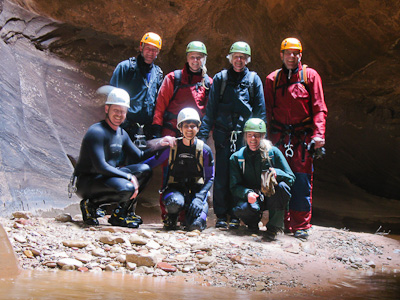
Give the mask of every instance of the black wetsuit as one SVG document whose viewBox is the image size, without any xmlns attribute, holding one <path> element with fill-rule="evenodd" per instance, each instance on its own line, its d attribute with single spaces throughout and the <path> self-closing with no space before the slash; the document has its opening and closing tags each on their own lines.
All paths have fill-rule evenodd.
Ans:
<svg viewBox="0 0 400 300">
<path fill-rule="evenodd" d="M 134 186 L 129 179 L 131 174 L 135 175 L 139 182 L 139 192 L 142 191 L 151 176 L 151 168 L 146 164 L 135 164 L 122 166 L 127 156 L 132 161 L 138 163 L 153 155 L 154 151 L 147 150 L 143 151 L 139 150 L 132 142 L 125 130 L 119 128 L 115 132 L 104 120 L 91 126 L 85 135 L 82 142 L 79 158 L 74 173 L 77 178 L 77 195 L 85 199 L 89 199 L 91 203 L 98 206 L 107 203 L 119 202 L 120 204 L 130 202 L 130 198 L 135 190 Z"/>
</svg>

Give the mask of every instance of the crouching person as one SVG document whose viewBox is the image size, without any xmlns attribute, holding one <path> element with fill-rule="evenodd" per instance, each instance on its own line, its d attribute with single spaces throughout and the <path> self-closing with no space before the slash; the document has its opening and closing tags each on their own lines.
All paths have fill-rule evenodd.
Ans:
<svg viewBox="0 0 400 300">
<path fill-rule="evenodd" d="M 161 191 L 162 195 L 162 201 L 165 205 L 167 213 L 166 219 L 163 221 L 165 230 L 172 230 L 177 229 L 178 217 L 181 224 L 184 223 L 186 230 L 205 230 L 208 211 L 207 195 L 213 183 L 214 175 L 214 165 L 213 156 L 210 148 L 202 141 L 196 138 L 201 123 L 199 115 L 195 109 L 191 108 L 184 108 L 179 113 L 177 119 L 177 127 L 183 136 L 177 139 L 176 145 L 165 150 L 158 156 L 157 155 L 145 161 L 152 168 L 162 163 L 168 159 L 168 170 L 167 175 L 164 179 L 163 187 Z"/>
<path fill-rule="evenodd" d="M 244 137 L 247 145 L 243 147 L 230 157 L 230 188 L 235 200 L 236 205 L 233 210 L 236 216 L 240 218 L 248 227 L 251 232 L 257 233 L 259 229 L 258 224 L 261 220 L 263 211 L 269 210 L 269 220 L 266 226 L 267 230 L 264 237 L 268 240 L 275 240 L 278 233 L 283 230 L 284 223 L 284 213 L 291 195 L 290 188 L 294 183 L 295 177 L 281 151 L 277 148 L 273 146 L 269 140 L 265 139 L 266 130 L 266 126 L 263 120 L 256 118 L 252 118 L 247 121 L 244 126 Z"/>
<path fill-rule="evenodd" d="M 84 199 L 79 203 L 84 222 L 89 225 L 98 225 L 98 217 L 104 216 L 105 212 L 100 207 L 106 204 L 118 204 L 108 221 L 112 225 L 125 227 L 136 228 L 142 223 L 141 217 L 135 215 L 134 208 L 137 196 L 142 191 L 152 174 L 151 168 L 145 164 L 134 164 L 123 166 L 126 156 L 135 162 L 139 162 L 154 155 L 154 151 L 162 149 L 162 146 L 168 146 L 174 144 L 174 138 L 165 137 L 159 141 L 160 149 L 141 151 L 133 144 L 126 131 L 119 126 L 124 122 L 130 103 L 130 96 L 125 90 L 118 88 L 112 88 L 108 94 L 105 106 L 105 120 L 91 126 L 83 138 L 79 158 L 75 167 L 74 175 L 76 179 L 76 194 Z"/>
</svg>

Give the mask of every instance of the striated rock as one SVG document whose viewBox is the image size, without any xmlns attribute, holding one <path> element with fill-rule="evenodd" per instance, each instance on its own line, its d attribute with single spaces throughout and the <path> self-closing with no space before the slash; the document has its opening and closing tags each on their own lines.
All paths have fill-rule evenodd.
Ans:
<svg viewBox="0 0 400 300">
<path fill-rule="evenodd" d="M 129 262 L 135 263 L 138 267 L 143 266 L 152 267 L 154 266 L 158 263 L 160 259 L 154 254 L 148 253 L 149 254 L 144 254 L 136 252 L 127 252 L 126 255 L 126 261 Z"/>
<path fill-rule="evenodd" d="M 87 241 L 70 240 L 69 240 L 63 241 L 63 243 L 64 247 L 69 247 L 74 248 L 72 247 L 79 248 L 83 248 L 89 245 L 89 242 Z"/>
</svg>

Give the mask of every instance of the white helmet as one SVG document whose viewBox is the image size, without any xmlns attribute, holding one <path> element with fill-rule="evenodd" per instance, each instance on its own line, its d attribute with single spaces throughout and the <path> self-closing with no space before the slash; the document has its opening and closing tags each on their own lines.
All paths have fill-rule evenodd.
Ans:
<svg viewBox="0 0 400 300">
<path fill-rule="evenodd" d="M 118 105 L 130 108 L 130 97 L 128 93 L 124 89 L 118 88 L 113 88 L 108 95 L 105 104 L 112 105 Z"/>
<path fill-rule="evenodd" d="M 180 126 L 182 122 L 190 120 L 191 121 L 196 121 L 200 127 L 201 123 L 200 118 L 198 113 L 195 109 L 191 108 L 183 108 L 179 113 L 177 119 L 177 128 L 180 129 Z"/>
</svg>

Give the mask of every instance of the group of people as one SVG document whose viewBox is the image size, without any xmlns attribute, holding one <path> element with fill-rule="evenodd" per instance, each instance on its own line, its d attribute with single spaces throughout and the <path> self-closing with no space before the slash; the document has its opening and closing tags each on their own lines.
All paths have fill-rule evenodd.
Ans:
<svg viewBox="0 0 400 300">
<path fill-rule="evenodd" d="M 316 153 L 321 152 L 325 143 L 325 122 L 327 113 L 320 76 L 315 70 L 301 64 L 302 46 L 297 38 L 287 38 L 282 42 L 280 52 L 283 67 L 268 75 L 264 86 L 259 76 L 246 67 L 251 60 L 251 47 L 244 41 L 235 42 L 231 47 L 227 56 L 231 66 L 218 73 L 212 78 L 207 75 L 206 61 L 208 53 L 205 44 L 199 41 L 191 41 L 186 47 L 186 62 L 183 69 L 171 72 L 163 78 L 163 71 L 154 63 L 162 47 L 162 39 L 157 33 L 148 32 L 141 39 L 138 55 L 118 64 L 110 80 L 111 90 L 106 96 L 104 120 L 91 126 L 83 139 L 79 158 L 74 172 L 77 194 L 83 199 L 80 204 L 84 222 L 91 225 L 98 224 L 97 218 L 104 215 L 103 205 L 113 203 L 117 205 L 108 221 L 113 225 L 137 228 L 143 221 L 134 211 L 137 197 L 151 177 L 153 167 L 163 165 L 163 182 L 160 192 L 160 207 L 165 230 L 178 229 L 178 222 L 188 230 L 204 230 L 207 225 L 208 205 L 207 198 L 213 185 L 213 207 L 216 218 L 216 227 L 238 229 L 242 220 L 251 232 L 257 232 L 264 211 L 268 209 L 269 215 L 265 235 L 267 239 L 274 240 L 279 232 L 285 229 L 298 238 L 307 238 L 311 222 L 313 159 Z M 211 131 L 215 148 L 215 169 L 213 154 L 207 142 Z"/>
</svg>

